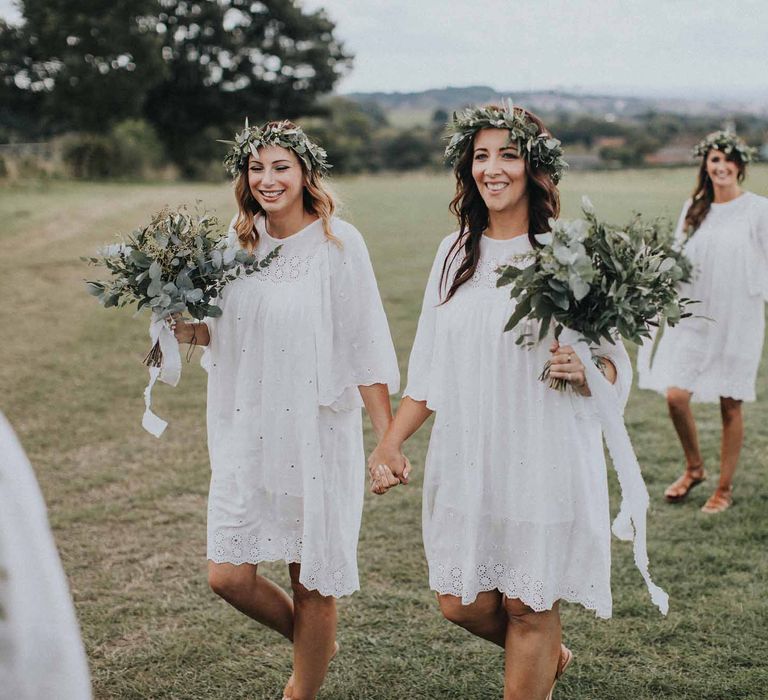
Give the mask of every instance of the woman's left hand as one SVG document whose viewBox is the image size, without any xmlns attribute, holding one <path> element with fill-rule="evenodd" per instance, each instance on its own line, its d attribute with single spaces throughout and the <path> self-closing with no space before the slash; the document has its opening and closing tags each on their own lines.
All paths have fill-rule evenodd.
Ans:
<svg viewBox="0 0 768 700">
<path fill-rule="evenodd" d="M 578 356 L 570 345 L 562 346 L 555 340 L 550 347 L 551 354 L 549 376 L 552 378 L 558 378 L 567 381 L 576 392 L 584 396 L 590 396 L 591 394 L 586 378 L 585 369 L 583 364 Z"/>
</svg>

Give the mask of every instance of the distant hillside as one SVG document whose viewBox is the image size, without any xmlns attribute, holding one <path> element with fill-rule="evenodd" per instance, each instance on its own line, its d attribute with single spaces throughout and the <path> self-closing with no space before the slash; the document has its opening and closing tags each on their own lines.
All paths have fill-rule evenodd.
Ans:
<svg viewBox="0 0 768 700">
<path fill-rule="evenodd" d="M 518 103 L 543 114 L 581 114 L 610 119 L 630 119 L 650 111 L 672 113 L 690 116 L 732 116 L 741 114 L 768 117 L 768 98 L 762 95 L 751 100 L 715 100 L 694 98 L 642 97 L 579 94 L 559 91 L 541 91 L 500 93 L 487 86 L 451 87 L 408 93 L 349 93 L 346 97 L 358 102 L 374 102 L 380 105 L 394 122 L 426 122 L 437 109 L 450 111 L 472 104 L 493 102 L 508 97 Z"/>
</svg>

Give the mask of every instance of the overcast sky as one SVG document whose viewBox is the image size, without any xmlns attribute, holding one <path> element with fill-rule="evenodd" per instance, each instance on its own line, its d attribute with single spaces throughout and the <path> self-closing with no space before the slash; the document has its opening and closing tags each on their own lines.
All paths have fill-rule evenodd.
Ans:
<svg viewBox="0 0 768 700">
<path fill-rule="evenodd" d="M 441 0 L 300 0 L 308 10 L 324 7 L 337 26 L 337 35 L 355 55 L 354 70 L 339 84 L 339 91 L 412 91 L 436 87 L 485 84 L 502 91 L 558 88 L 631 94 L 768 96 L 768 0 L 486 0 L 476 3 Z M 11 0 L 0 0 L 0 17 L 18 19 Z"/>
<path fill-rule="evenodd" d="M 307 10 L 323 7 L 337 24 L 337 34 L 356 55 L 354 71 L 340 85 L 340 91 L 408 91 L 451 85 L 487 84 L 499 90 L 557 88 L 684 95 L 688 92 L 712 94 L 768 94 L 768 2 L 764 0 L 502 0 L 487 0 L 475 3 L 440 0 L 302 0 Z"/>
</svg>

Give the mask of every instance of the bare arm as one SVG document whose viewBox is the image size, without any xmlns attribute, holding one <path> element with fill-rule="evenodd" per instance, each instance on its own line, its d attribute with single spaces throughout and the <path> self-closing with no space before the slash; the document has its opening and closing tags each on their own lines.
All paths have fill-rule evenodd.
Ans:
<svg viewBox="0 0 768 700">
<path fill-rule="evenodd" d="M 375 434 L 378 440 L 380 440 L 388 428 L 392 420 L 391 406 L 387 384 L 379 383 L 371 385 L 360 385 L 358 388 L 373 428 Z"/>
</svg>

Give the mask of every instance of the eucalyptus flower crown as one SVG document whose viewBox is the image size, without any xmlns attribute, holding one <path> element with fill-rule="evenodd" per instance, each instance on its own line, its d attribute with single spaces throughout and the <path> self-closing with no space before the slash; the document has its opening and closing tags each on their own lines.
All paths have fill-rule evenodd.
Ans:
<svg viewBox="0 0 768 700">
<path fill-rule="evenodd" d="M 520 154 L 532 164 L 548 172 L 554 183 L 558 183 L 568 165 L 562 156 L 561 142 L 545 132 L 540 132 L 538 125 L 533 122 L 522 108 L 516 108 L 510 100 L 506 100 L 501 108 L 495 106 L 471 107 L 454 114 L 447 127 L 450 139 L 445 151 L 445 159 L 450 165 L 454 166 L 464 151 L 470 144 L 476 132 L 485 128 L 494 128 L 507 129 L 509 133 L 509 143 L 516 143 Z"/>
<path fill-rule="evenodd" d="M 257 149 L 263 146 L 274 145 L 293 150 L 309 171 L 315 170 L 321 176 L 326 174 L 331 167 L 327 162 L 327 155 L 324 149 L 309 139 L 301 128 L 286 120 L 274 122 L 268 122 L 262 126 L 250 127 L 246 117 L 244 129 L 235 135 L 235 141 L 219 141 L 233 146 L 224 159 L 224 166 L 233 179 L 238 177 L 242 169 L 247 163 L 249 155 L 257 156 Z"/>
<path fill-rule="evenodd" d="M 739 137 L 733 131 L 721 130 L 709 134 L 696 145 L 692 152 L 694 157 L 701 157 L 706 155 L 709 150 L 713 148 L 722 152 L 727 155 L 731 155 L 736 150 L 741 160 L 745 164 L 757 159 L 757 149 L 749 146 Z"/>
</svg>

